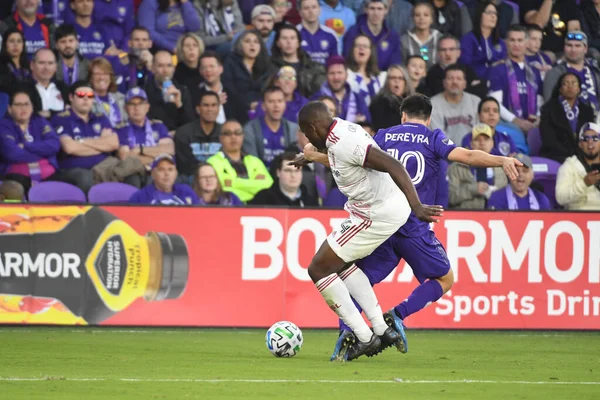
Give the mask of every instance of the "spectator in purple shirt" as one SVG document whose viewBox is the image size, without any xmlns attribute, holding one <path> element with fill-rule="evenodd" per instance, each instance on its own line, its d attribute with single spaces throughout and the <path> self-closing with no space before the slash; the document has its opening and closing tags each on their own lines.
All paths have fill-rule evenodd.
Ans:
<svg viewBox="0 0 600 400">
<path fill-rule="evenodd" d="M 357 23 L 348 30 L 344 36 L 344 54 L 347 58 L 354 48 L 354 41 L 357 36 L 364 35 L 370 38 L 374 45 L 377 55 L 378 66 L 381 71 L 386 71 L 392 64 L 399 64 L 402 62 L 401 51 L 400 38 L 399 34 L 390 28 L 385 20 L 389 11 L 388 0 L 366 0 L 365 7 L 366 14 L 358 17 Z"/>
<path fill-rule="evenodd" d="M 93 0 L 70 0 L 71 7 L 74 13 L 74 26 L 78 36 L 80 52 L 85 58 L 92 59 L 104 55 L 117 56 L 120 52 L 114 41 L 109 39 L 105 32 L 105 26 L 97 23 L 93 18 L 94 4 Z"/>
<path fill-rule="evenodd" d="M 138 12 L 139 24 L 149 30 L 154 44 L 158 49 L 166 50 L 175 54 L 177 41 L 180 36 L 188 32 L 197 32 L 200 28 L 200 20 L 198 12 L 192 4 L 187 0 L 143 0 Z"/>
<path fill-rule="evenodd" d="M 377 59 L 377 52 L 374 44 L 369 36 L 361 34 L 354 38 L 351 51 L 347 56 L 348 77 L 347 80 L 351 87 L 352 91 L 364 97 L 366 105 L 370 105 L 371 101 L 383 87 L 386 78 L 387 72 L 382 72 L 378 66 Z"/>
<path fill-rule="evenodd" d="M 125 96 L 117 91 L 117 86 L 115 74 L 110 62 L 103 58 L 99 57 L 91 61 L 89 65 L 89 78 L 90 84 L 96 95 L 92 112 L 97 114 L 100 113 L 105 115 L 109 120 L 114 129 L 127 121 L 127 115 L 125 111 Z"/>
<path fill-rule="evenodd" d="M 202 162 L 197 167 L 192 186 L 199 199 L 199 205 L 241 206 L 245 204 L 233 193 L 223 191 L 214 168 L 211 164 Z"/>
<path fill-rule="evenodd" d="M 341 52 L 341 43 L 338 39 L 335 31 L 327 26 L 320 24 L 319 18 L 321 11 L 320 5 L 318 0 L 299 0 L 299 13 L 301 17 L 301 23 L 295 27 L 300 32 L 302 49 L 308 53 L 312 60 L 324 65 L 330 56 L 337 55 Z"/>
<path fill-rule="evenodd" d="M 103 114 L 95 114 L 91 112 L 94 100 L 96 95 L 88 83 L 80 81 L 72 85 L 70 91 L 71 108 L 64 112 L 53 117 L 52 122 L 60 139 L 62 151 L 58 159 L 62 177 L 81 188 L 86 194 L 93 183 L 92 168 L 103 161 L 120 146 L 117 134 L 113 131 L 109 119 Z"/>
<path fill-rule="evenodd" d="M 5 173 L 4 180 L 13 180 L 18 182 L 28 191 L 33 182 L 38 182 L 55 179 L 55 173 L 58 169 L 56 156 L 60 148 L 59 139 L 51 125 L 42 117 L 34 113 L 33 104 L 29 94 L 24 90 L 16 90 L 10 97 L 10 103 L 7 114 L 0 122 L 0 158 L 5 164 Z"/>
<path fill-rule="evenodd" d="M 498 190 L 491 194 L 487 204 L 487 209 L 504 210 L 552 210 L 549 200 L 545 194 L 537 190 L 531 188 L 530 186 L 534 177 L 533 164 L 529 156 L 520 153 L 515 156 L 524 166 L 516 166 L 519 174 L 516 180 L 511 182 L 503 189 Z"/>
<path fill-rule="evenodd" d="M 461 39 L 461 55 L 459 61 L 463 64 L 471 66 L 482 80 L 489 80 L 488 71 L 492 64 L 506 57 L 507 52 L 504 43 L 500 39 L 498 25 L 498 8 L 493 1 L 485 1 L 478 4 L 473 23 L 473 31 L 465 35 Z"/>
<path fill-rule="evenodd" d="M 22 32 L 16 29 L 10 29 L 5 32 L 2 42 L 0 53 L 0 91 L 8 91 L 8 87 L 15 81 L 23 81 L 30 77 L 29 63 L 25 49 L 25 39 Z"/>
<path fill-rule="evenodd" d="M 95 22 L 103 27 L 106 39 L 109 43 L 113 43 L 116 48 L 124 51 L 128 51 L 128 39 L 134 27 L 135 21 L 134 9 L 133 4 L 133 0 L 94 0 L 94 6 L 93 17 Z"/>
<path fill-rule="evenodd" d="M 4 35 L 7 30 L 11 28 L 15 28 L 23 32 L 25 39 L 25 48 L 30 59 L 36 51 L 42 48 L 53 48 L 53 39 L 55 26 L 51 20 L 47 18 L 42 14 L 37 14 L 40 0 L 17 0 L 15 13 L 0 23 L 0 34 Z"/>
<path fill-rule="evenodd" d="M 527 31 L 526 48 L 526 61 L 530 66 L 539 70 L 542 78 L 543 79 L 548 71 L 552 69 L 553 62 L 547 54 L 541 51 L 541 46 L 543 38 L 543 31 L 538 25 L 529 25 L 525 27 Z"/>
</svg>

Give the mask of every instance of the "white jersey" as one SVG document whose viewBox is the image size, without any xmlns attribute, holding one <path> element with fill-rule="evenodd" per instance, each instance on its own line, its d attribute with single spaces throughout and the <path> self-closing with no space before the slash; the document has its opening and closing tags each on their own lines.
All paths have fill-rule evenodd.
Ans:
<svg viewBox="0 0 600 400">
<path fill-rule="evenodd" d="M 353 216 L 368 220 L 383 220 L 393 223 L 397 221 L 405 221 L 410 213 L 411 209 L 405 196 L 388 174 L 364 167 L 367 155 L 371 147 L 380 148 L 371 136 L 359 125 L 336 118 L 331 127 L 326 142 L 331 171 L 340 191 L 349 198 L 344 208 Z"/>
</svg>

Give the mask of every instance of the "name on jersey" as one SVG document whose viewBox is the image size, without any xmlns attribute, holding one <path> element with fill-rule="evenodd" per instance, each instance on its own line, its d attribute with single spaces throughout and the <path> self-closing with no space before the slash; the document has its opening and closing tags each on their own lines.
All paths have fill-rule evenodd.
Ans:
<svg viewBox="0 0 600 400">
<path fill-rule="evenodd" d="M 386 133 L 385 137 L 385 141 L 398 141 L 418 143 L 424 143 L 429 145 L 428 137 L 422 134 L 404 133 Z"/>
</svg>

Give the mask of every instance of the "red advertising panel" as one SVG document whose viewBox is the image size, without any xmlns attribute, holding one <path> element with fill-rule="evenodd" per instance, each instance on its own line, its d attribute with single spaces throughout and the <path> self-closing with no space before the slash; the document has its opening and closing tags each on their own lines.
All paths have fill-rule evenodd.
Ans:
<svg viewBox="0 0 600 400">
<path fill-rule="evenodd" d="M 302 327 L 336 327 L 337 320 L 309 279 L 306 268 L 316 250 L 336 223 L 347 215 L 342 211 L 232 208 L 121 207 L 84 208 L 38 207 L 4 207 L 0 209 L 0 323 L 266 327 L 279 320 L 290 320 Z M 441 300 L 407 319 L 407 326 L 417 328 L 538 329 L 600 329 L 600 213 L 446 212 L 442 221 L 435 226 L 436 235 L 445 246 L 456 277 L 456 284 Z M 418 284 L 409 267 L 403 262 L 376 289 L 382 308 L 388 309 L 405 299 Z"/>
</svg>

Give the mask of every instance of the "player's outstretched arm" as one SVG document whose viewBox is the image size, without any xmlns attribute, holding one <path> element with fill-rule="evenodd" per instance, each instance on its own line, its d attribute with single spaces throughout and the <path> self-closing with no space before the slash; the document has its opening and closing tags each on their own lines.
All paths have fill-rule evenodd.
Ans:
<svg viewBox="0 0 600 400">
<path fill-rule="evenodd" d="M 329 167 L 329 160 L 327 154 L 319 152 L 312 144 L 308 143 L 304 148 L 302 153 L 297 154 L 296 158 L 292 161 L 288 162 L 288 165 L 292 165 L 301 168 L 305 165 L 311 162 L 316 162 L 324 165 Z"/>
<path fill-rule="evenodd" d="M 449 153 L 448 160 L 454 162 L 459 162 L 470 166 L 479 167 L 502 167 L 505 173 L 511 181 L 514 181 L 518 176 L 517 166 L 522 166 L 523 164 L 517 159 L 510 157 L 495 156 L 478 150 L 471 150 L 457 147 Z"/>
<path fill-rule="evenodd" d="M 364 166 L 382 172 L 387 172 L 405 195 L 409 203 L 414 214 L 421 220 L 427 222 L 438 222 L 437 217 L 442 215 L 443 209 L 441 206 L 435 206 L 423 205 L 420 200 L 411 179 L 403 165 L 400 162 L 378 148 L 372 146 L 368 148 Z"/>
</svg>

